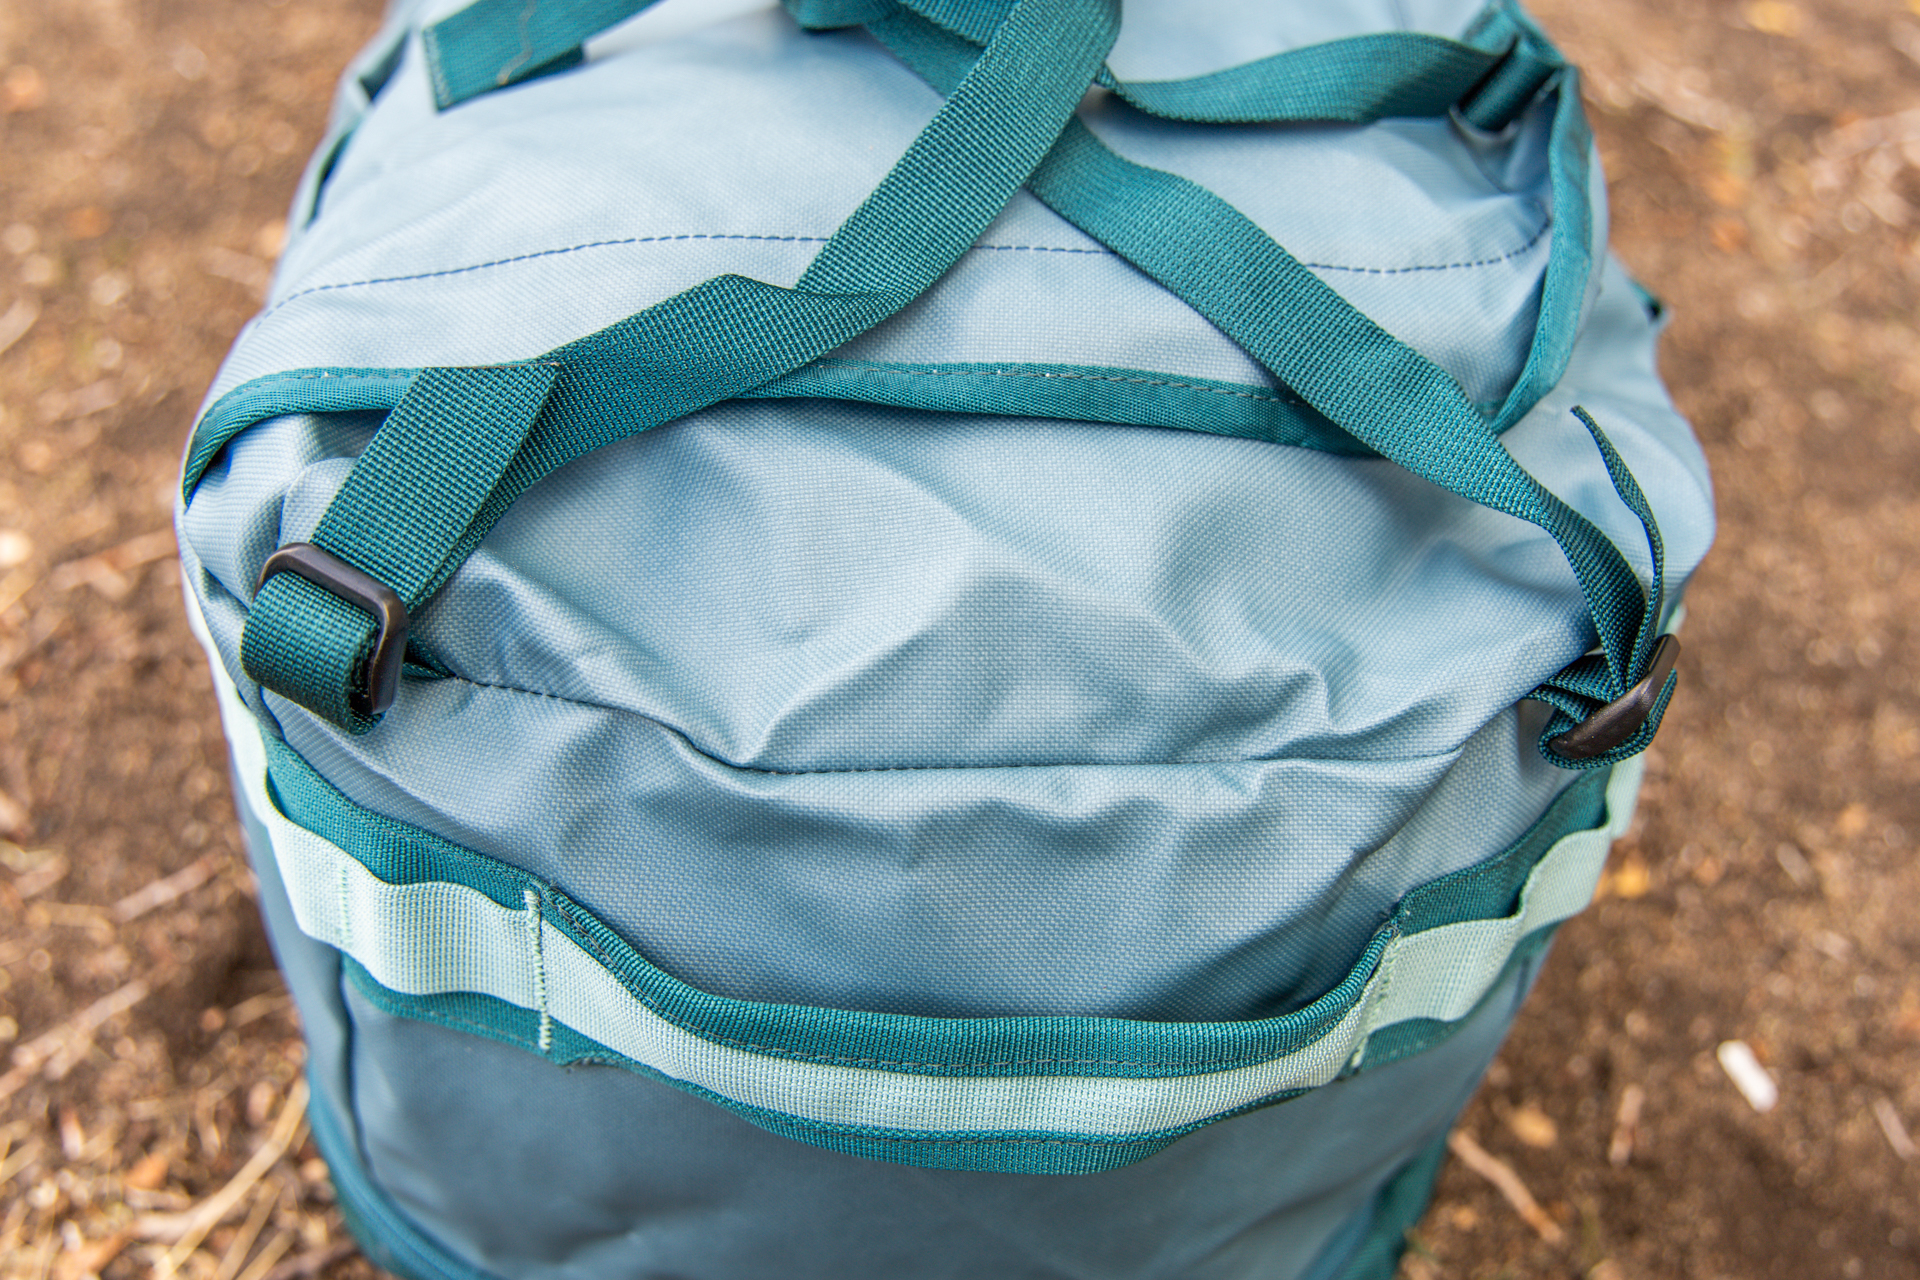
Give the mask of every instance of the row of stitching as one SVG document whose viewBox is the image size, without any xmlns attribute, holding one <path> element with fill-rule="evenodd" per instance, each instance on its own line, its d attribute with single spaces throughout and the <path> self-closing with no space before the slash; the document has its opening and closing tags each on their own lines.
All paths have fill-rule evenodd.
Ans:
<svg viewBox="0 0 1920 1280">
<path fill-rule="evenodd" d="M 658 726 L 678 739 L 700 757 L 732 771 L 775 777 L 807 777 L 821 775 L 964 771 L 975 770 L 1050 769 L 1085 767 L 1163 767 L 1169 765 L 1217 766 L 1223 764 L 1262 763 L 1266 761 L 1231 758 L 1132 762 L 1116 765 L 1077 761 L 1021 762 L 987 765 L 906 765 L 797 770 L 779 770 L 733 763 L 700 748 L 680 730 L 660 718 L 620 706 L 571 698 L 550 692 L 482 681 L 454 672 L 445 677 L 473 687 L 557 701 L 567 705 L 632 716 Z"/>
<path fill-rule="evenodd" d="M 1466 262 L 1430 265 L 1416 265 L 1387 268 L 1369 267 L 1307 262 L 1300 264 L 1311 269 L 1342 272 L 1388 275 L 1468 269 L 1498 265 L 1523 255 L 1535 247 L 1551 228 L 1551 219 L 1543 222 L 1524 244 L 1500 256 Z"/>
<path fill-rule="evenodd" d="M 523 254 L 456 268 L 388 277 L 378 277 L 313 286 L 294 292 L 267 309 L 254 323 L 259 323 L 296 300 L 319 293 L 379 285 L 410 282 L 473 273 L 514 264 L 595 249 L 683 241 L 746 241 L 780 243 L 825 243 L 827 237 L 818 236 L 692 233 L 603 240 Z M 1524 244 L 1499 256 L 1464 262 L 1383 267 L 1310 262 L 1300 264 L 1314 270 L 1386 275 L 1470 269 L 1498 265 L 1521 255 L 1533 248 L 1552 226 L 1550 221 L 1543 223 Z M 1108 257 L 1115 256 L 1108 249 L 1062 246 L 979 244 L 968 251 L 1053 253 Z"/>
<path fill-rule="evenodd" d="M 1279 758 L 1253 757 L 1198 758 L 1173 761 L 1136 761 L 1120 763 L 1085 761 L 1019 762 L 984 765 L 905 765 L 793 770 L 782 770 L 737 764 L 698 747 L 682 730 L 657 717 L 622 706 L 569 697 L 545 691 L 477 680 L 454 671 L 443 677 L 471 687 L 551 700 L 572 706 L 633 717 L 658 726 L 703 759 L 735 772 L 775 777 L 809 777 L 822 775 L 1005 770 L 1024 769 L 1208 767 L 1238 764 L 1258 765 L 1280 763 Z M 1406 763 L 1454 756 L 1460 751 L 1457 747 L 1419 755 L 1357 758 L 1366 763 Z M 1334 757 L 1341 762 L 1351 762 L 1349 757 Z"/>
<path fill-rule="evenodd" d="M 818 236 L 690 233 L 597 241 L 523 254 L 462 267 L 390 277 L 380 277 L 314 286 L 289 295 L 259 316 L 260 321 L 297 299 L 321 292 L 385 284 L 410 282 L 470 273 L 519 263 L 594 249 L 682 241 L 747 241 L 777 243 L 825 243 L 827 237 Z M 1107 249 L 1062 246 L 985 244 L 972 246 L 969 251 L 1034 252 L 1112 256 Z"/>
</svg>

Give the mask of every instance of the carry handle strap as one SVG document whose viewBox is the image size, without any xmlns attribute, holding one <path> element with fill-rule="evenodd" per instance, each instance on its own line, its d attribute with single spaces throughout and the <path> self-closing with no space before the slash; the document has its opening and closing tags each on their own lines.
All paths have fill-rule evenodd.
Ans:
<svg viewBox="0 0 1920 1280">
<path fill-rule="evenodd" d="M 1522 373 L 1492 421 L 1480 412 L 1450 375 L 1360 313 L 1228 202 L 1185 178 L 1130 162 L 1109 149 L 1078 119 L 1072 120 L 1027 185 L 1046 205 L 1191 305 L 1316 409 L 1383 456 L 1451 492 L 1534 524 L 1554 538 L 1574 571 L 1598 636 L 1600 652 L 1578 660 L 1531 694 L 1555 709 L 1539 745 L 1548 760 L 1567 768 L 1604 767 L 1639 752 L 1650 742 L 1672 692 L 1675 643 L 1658 635 L 1663 605 L 1664 551 L 1654 516 L 1641 490 L 1598 424 L 1583 410 L 1574 410 L 1600 450 L 1617 493 L 1643 526 L 1650 550 L 1651 584 L 1646 590 L 1619 551 L 1592 523 L 1524 471 L 1498 437 L 1562 377 L 1570 354 L 1593 257 L 1589 175 L 1591 144 L 1573 69 L 1559 67 L 1549 160 L 1555 218 L 1536 329 Z M 938 91 L 950 87 L 974 48 L 964 37 L 916 14 L 897 13 L 868 29 Z"/>
<path fill-rule="evenodd" d="M 1501 2 L 1485 9 L 1458 41 L 1420 32 L 1381 32 L 1304 47 L 1191 79 L 1124 83 L 1103 66 L 1096 81 L 1141 110 L 1169 119 L 1199 123 L 1318 121 L 1363 123 L 1390 117 L 1433 117 L 1457 108 L 1473 125 L 1495 131 L 1512 121 L 1562 63 L 1536 28 Z M 437 106 L 443 111 L 481 95 L 579 64 L 586 40 L 653 6 L 655 0 L 479 0 L 422 30 L 423 49 Z M 1011 0 L 783 0 L 796 22 L 813 31 L 865 25 L 884 20 L 903 8 L 976 45 L 984 45 L 1007 14 Z"/>
<path fill-rule="evenodd" d="M 533 362 L 492 368 L 430 369 L 417 374 L 325 512 L 309 544 L 318 551 L 279 559 L 313 571 L 272 573 L 259 583 L 242 640 L 242 665 L 253 679 L 353 734 L 370 730 L 384 709 L 370 693 L 388 683 L 389 671 L 369 669 L 376 652 L 394 653 L 389 627 L 349 589 L 324 586 L 329 561 L 376 580 L 414 612 L 432 596 L 524 489 L 575 457 L 783 376 L 881 322 L 922 293 L 976 241 L 1049 149 L 1091 83 L 1118 31 L 1118 0 L 1020 0 L 969 64 L 941 108 L 869 198 L 836 231 L 790 290 L 732 274 L 719 276 Z"/>
</svg>

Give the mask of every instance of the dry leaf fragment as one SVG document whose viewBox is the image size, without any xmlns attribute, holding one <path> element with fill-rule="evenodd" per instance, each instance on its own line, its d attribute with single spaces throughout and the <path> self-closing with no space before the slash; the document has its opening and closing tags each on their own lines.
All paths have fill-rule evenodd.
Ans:
<svg viewBox="0 0 1920 1280">
<path fill-rule="evenodd" d="M 26 807 L 3 790 L 0 790 L 0 833 L 24 835 L 30 823 L 30 813 Z M 30 870 L 20 878 L 24 880 L 36 872 Z M 16 881 L 16 888 L 19 888 L 20 881 Z M 32 895 L 23 893 L 23 897 Z"/>
<path fill-rule="evenodd" d="M 1552 1148 L 1557 1142 L 1558 1136 L 1557 1126 L 1551 1117 L 1533 1103 L 1528 1103 L 1508 1113 L 1506 1123 L 1519 1140 L 1529 1146 L 1542 1149 Z"/>
<path fill-rule="evenodd" d="M 1608 1151 L 1608 1162 L 1616 1168 L 1625 1166 L 1631 1158 L 1638 1134 L 1639 1121 L 1646 1096 L 1640 1086 L 1630 1084 L 1623 1090 Z"/>
<path fill-rule="evenodd" d="M 18 65 L 9 69 L 0 84 L 0 108 L 9 113 L 31 111 L 42 105 L 46 101 L 47 87 L 44 76 L 33 66 Z"/>
<path fill-rule="evenodd" d="M 1875 1098 L 1872 1107 L 1875 1117 L 1894 1152 L 1902 1161 L 1910 1161 L 1920 1154 L 1897 1109 L 1888 1097 L 1882 1095 Z"/>
<path fill-rule="evenodd" d="M 0 353 L 3 353 L 27 333 L 38 319 L 40 312 L 39 304 L 32 298 L 23 296 L 15 301 L 0 318 Z"/>
<path fill-rule="evenodd" d="M 164 1184 L 170 1167 L 170 1158 L 166 1153 L 157 1151 L 143 1156 L 133 1164 L 123 1178 L 123 1183 L 128 1187 L 148 1191 L 156 1190 Z"/>
<path fill-rule="evenodd" d="M 1735 254 L 1745 248 L 1748 240 L 1748 230 L 1745 222 L 1737 218 L 1722 216 L 1714 219 L 1710 227 L 1710 237 L 1715 247 L 1724 253 Z"/>
<path fill-rule="evenodd" d="M 119 1231 L 102 1239 L 62 1253 L 55 1262 L 52 1274 L 55 1280 L 81 1280 L 85 1277 L 96 1276 L 121 1253 L 131 1238 L 127 1231 Z"/>
<path fill-rule="evenodd" d="M 1799 36 L 1802 24 L 1802 15 L 1797 6 L 1784 0 L 1754 0 L 1745 7 L 1745 17 L 1750 26 L 1763 33 L 1791 38 Z"/>
<path fill-rule="evenodd" d="M 1645 863 L 1637 858 L 1628 858 L 1614 873 L 1611 879 L 1611 889 L 1614 895 L 1624 899 L 1635 899 L 1645 896 L 1651 885 L 1650 871 Z"/>
</svg>

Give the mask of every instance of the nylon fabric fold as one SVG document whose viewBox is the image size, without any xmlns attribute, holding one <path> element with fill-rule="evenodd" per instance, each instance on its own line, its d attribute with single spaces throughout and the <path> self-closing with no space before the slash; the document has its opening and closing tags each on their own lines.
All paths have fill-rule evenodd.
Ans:
<svg viewBox="0 0 1920 1280">
<path fill-rule="evenodd" d="M 1094 1017 L 943 1019 L 764 1004 L 707 995 L 671 978 L 552 884 L 349 802 L 278 739 L 268 737 L 216 667 L 216 682 L 246 805 L 260 821 L 301 931 L 343 953 L 356 984 L 391 1013 L 486 1034 L 564 1064 L 592 1061 L 631 1069 L 724 1106 L 763 1128 L 811 1144 L 928 1167 L 1076 1174 L 1129 1164 L 1208 1124 L 1288 1099 L 1366 1068 L 1369 1042 L 1394 1028 L 1416 1023 L 1429 1042 L 1472 1015 L 1531 941 L 1586 905 L 1610 844 L 1630 819 L 1640 774 L 1637 760 L 1574 784 L 1518 842 L 1493 858 L 1409 894 L 1333 990 L 1296 1012 L 1251 1023 L 1158 1023 Z"/>
</svg>

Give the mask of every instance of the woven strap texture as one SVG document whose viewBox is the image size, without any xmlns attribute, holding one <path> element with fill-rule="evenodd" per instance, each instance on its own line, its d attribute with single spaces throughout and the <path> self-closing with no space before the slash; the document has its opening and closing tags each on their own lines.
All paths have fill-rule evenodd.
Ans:
<svg viewBox="0 0 1920 1280">
<path fill-rule="evenodd" d="M 782 376 L 878 324 L 922 293 L 980 236 L 1058 136 L 1118 34 L 1118 0 L 1026 0 L 1013 6 L 938 113 L 877 188 L 826 243 L 791 290 L 733 275 L 719 276 L 523 367 L 429 370 L 416 379 L 323 517 L 314 545 L 379 579 L 416 610 L 441 586 L 522 491 L 566 462 L 618 439 L 680 417 Z M 366 732 L 378 720 L 354 709 L 373 640 L 373 618 L 299 577 L 283 573 L 264 584 L 251 606 L 241 653 L 248 675 L 352 733 Z"/>
<path fill-rule="evenodd" d="M 1101 64 L 1118 26 L 1111 2 L 960 3 L 956 0 L 790 0 L 789 9 L 809 28 L 862 24 L 949 100 L 877 191 L 828 242 L 792 291 L 731 275 L 719 277 L 522 367 L 421 373 L 353 471 L 315 535 L 316 544 L 387 583 L 415 609 L 435 592 L 522 490 L 575 456 L 781 377 L 891 315 L 937 279 L 1024 182 L 1047 205 L 1193 306 L 1310 404 L 1370 448 L 1445 489 L 1544 528 L 1563 549 L 1588 604 L 1600 646 L 1533 692 L 1555 709 L 1540 749 L 1562 767 L 1603 768 L 1645 749 L 1673 690 L 1670 676 L 1635 735 L 1603 754 L 1570 761 L 1548 745 L 1646 674 L 1661 614 L 1661 546 L 1649 506 L 1597 424 L 1583 413 L 1621 498 L 1643 523 L 1653 555 L 1650 591 L 1604 534 L 1520 468 L 1497 438 L 1559 380 L 1571 351 L 1593 255 L 1587 175 L 1591 146 L 1573 72 L 1519 11 L 1496 5 L 1458 42 L 1408 32 L 1301 48 L 1194 80 L 1121 84 Z M 1091 83 L 1103 83 L 1142 110 L 1192 121 L 1363 120 L 1455 110 L 1484 126 L 1502 126 L 1550 85 L 1557 96 L 1549 161 L 1556 220 L 1535 336 L 1520 378 L 1490 420 L 1444 371 L 1360 314 L 1232 206 L 1193 182 L 1118 157 L 1071 113 Z M 372 619 L 295 576 L 270 580 L 252 605 L 242 656 L 250 675 L 353 733 L 373 726 L 350 705 L 372 643 Z M 426 33 L 442 106 L 518 78 L 517 68 L 547 66 L 599 29 L 645 4 L 566 5 L 540 28 L 517 25 L 524 6 L 482 0 Z"/>
<path fill-rule="evenodd" d="M 1575 411 L 1600 448 L 1614 486 L 1644 528 L 1652 556 L 1650 591 L 1604 534 L 1521 468 L 1497 438 L 1560 380 L 1569 358 L 1592 259 L 1587 173 L 1591 144 L 1572 68 L 1555 69 L 1558 99 L 1548 155 L 1556 220 L 1535 335 L 1522 373 L 1491 421 L 1471 403 L 1451 376 L 1369 320 L 1224 200 L 1189 180 L 1120 158 L 1075 119 L 1028 183 L 1040 200 L 1204 315 L 1304 400 L 1375 451 L 1451 492 L 1534 524 L 1553 536 L 1576 574 L 1600 641 L 1600 652 L 1583 657 L 1532 693 L 1555 709 L 1539 741 L 1544 756 L 1565 768 L 1605 767 L 1637 753 L 1653 739 L 1676 681 L 1668 675 L 1646 720 L 1630 738 L 1604 753 L 1575 761 L 1554 750 L 1552 741 L 1628 691 L 1648 670 L 1662 614 L 1663 546 L 1650 506 L 1599 426 L 1585 411 Z M 948 92 L 974 53 L 966 35 L 916 14 L 900 12 L 868 28 L 936 89 Z M 1558 59 L 1543 36 L 1514 11 L 1495 9 L 1475 30 L 1531 49 L 1530 60 Z M 1307 49 L 1239 67 L 1238 83 L 1252 86 Z"/>
</svg>

